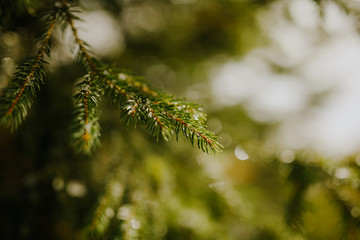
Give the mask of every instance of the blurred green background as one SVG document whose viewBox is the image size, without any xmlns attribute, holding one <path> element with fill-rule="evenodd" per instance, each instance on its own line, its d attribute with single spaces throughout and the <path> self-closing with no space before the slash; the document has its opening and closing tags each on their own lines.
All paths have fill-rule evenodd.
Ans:
<svg viewBox="0 0 360 240">
<path fill-rule="evenodd" d="M 358 33 L 358 10 L 360 6 L 356 1 L 262 0 L 83 0 L 78 2 L 84 22 L 76 22 L 82 38 L 88 42 L 102 61 L 131 71 L 146 78 L 152 86 L 202 104 L 207 115 L 209 128 L 222 138 L 223 152 L 213 156 L 206 155 L 184 140 L 157 141 L 140 125 L 125 130 L 119 118 L 119 112 L 104 100 L 101 110 L 102 147 L 90 157 L 75 154 L 69 143 L 73 88 L 75 81 L 83 75 L 71 57 L 69 34 L 57 29 L 46 82 L 26 120 L 15 133 L 0 129 L 0 239 L 240 239 L 245 240 L 360 239 L 359 225 L 360 207 L 360 158 L 356 156 L 360 145 L 360 119 L 357 106 L 360 90 L 359 83 L 360 39 Z M 33 55 L 36 50 L 34 43 L 35 34 L 40 25 L 38 15 L 45 5 L 52 5 L 53 1 L 15 1 L 14 10 L 0 30 L 0 94 L 23 58 Z"/>
</svg>

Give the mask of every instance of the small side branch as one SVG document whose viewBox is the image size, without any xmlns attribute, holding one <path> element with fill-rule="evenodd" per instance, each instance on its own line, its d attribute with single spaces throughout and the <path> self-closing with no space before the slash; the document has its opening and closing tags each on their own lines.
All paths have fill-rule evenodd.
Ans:
<svg viewBox="0 0 360 240">
<path fill-rule="evenodd" d="M 89 73 L 84 78 L 80 83 L 76 85 L 76 92 L 74 96 L 75 104 L 75 112 L 72 127 L 73 132 L 72 141 L 75 148 L 77 150 L 84 153 L 91 153 L 94 149 L 100 145 L 100 126 L 98 120 L 99 116 L 98 107 L 100 101 L 103 95 L 103 86 L 99 80 L 98 80 L 96 75 Z"/>
<path fill-rule="evenodd" d="M 27 75 L 23 80 L 23 84 L 19 92 L 9 108 L 6 113 L 11 114 L 14 109 L 15 106 L 19 100 L 23 93 L 25 89 L 30 83 L 34 78 L 35 73 L 38 71 L 41 66 L 41 62 L 43 58 L 44 54 L 44 53 L 48 48 L 48 44 L 52 33 L 54 28 L 56 19 L 54 18 L 51 22 L 48 30 L 46 33 L 45 39 L 43 41 L 37 55 L 34 60 L 30 71 Z"/>
<path fill-rule="evenodd" d="M 86 63 L 85 65 L 88 69 L 86 70 L 93 72 L 94 74 L 98 74 L 99 73 L 95 63 L 92 58 L 90 54 L 90 50 L 87 49 L 87 43 L 80 39 L 78 35 L 78 31 L 76 27 L 75 28 L 74 20 L 79 18 L 74 15 L 70 10 L 69 5 L 66 0 L 62 0 L 62 2 L 64 6 L 64 12 L 66 19 L 66 20 L 70 27 L 74 37 L 75 41 L 75 42 L 79 47 L 78 57 Z"/>
<path fill-rule="evenodd" d="M 36 55 L 25 60 L 23 64 L 19 66 L 9 87 L 4 92 L 0 99 L 1 106 L 0 113 L 0 124 L 7 128 L 12 128 L 14 131 L 27 115 L 27 111 L 31 106 L 36 93 L 40 89 L 40 85 L 44 82 L 45 74 L 45 64 L 47 63 L 44 59 L 45 54 L 49 56 L 51 47 L 50 41 L 56 21 L 57 10 L 52 10 L 44 21 L 44 32 L 40 37 L 40 47 Z"/>
<path fill-rule="evenodd" d="M 214 134 L 214 133 L 208 130 L 203 126 L 195 124 L 188 123 L 184 120 L 171 114 L 167 113 L 165 114 L 170 118 L 176 123 L 176 127 L 175 132 L 177 137 L 181 130 L 182 131 L 184 136 L 190 140 L 193 145 L 194 145 L 195 140 L 195 136 L 197 140 L 197 144 L 198 148 L 202 150 L 203 152 L 212 153 L 220 152 L 222 147 L 222 145 L 217 141 L 218 139 Z"/>
</svg>

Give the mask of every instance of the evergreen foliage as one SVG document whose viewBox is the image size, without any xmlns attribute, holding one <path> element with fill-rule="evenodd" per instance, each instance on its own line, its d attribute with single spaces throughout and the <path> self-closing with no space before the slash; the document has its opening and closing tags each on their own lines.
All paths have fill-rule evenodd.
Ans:
<svg viewBox="0 0 360 240">
<path fill-rule="evenodd" d="M 73 21 L 81 19 L 75 15 L 79 11 L 74 9 L 75 5 L 71 5 L 64 0 L 54 4 L 54 9 L 47 14 L 43 23 L 44 33 L 39 36 L 40 48 L 36 56 L 31 58 L 19 67 L 10 87 L 6 89 L 0 100 L 1 112 L 1 126 L 15 130 L 25 118 L 38 90 L 40 90 L 40 85 L 44 83 L 46 62 L 43 58 L 45 54 L 50 57 L 51 44 L 50 39 L 57 17 L 64 32 L 68 26 L 73 34 L 74 42 L 77 46 L 76 60 L 86 74 L 83 81 L 77 84 L 74 97 L 75 103 L 75 114 L 72 126 L 74 132 L 72 138 L 76 150 L 85 153 L 90 153 L 100 145 L 100 131 L 98 106 L 105 90 L 115 104 L 120 106 L 122 119 L 127 127 L 130 121 L 143 123 L 155 138 L 161 136 L 167 141 L 171 134 L 175 133 L 177 137 L 181 133 L 192 142 L 192 146 L 196 144 L 203 152 L 214 153 L 221 150 L 221 145 L 214 133 L 206 129 L 205 122 L 206 118 L 199 105 L 186 103 L 172 96 L 152 90 L 141 80 L 133 76 L 126 75 L 121 71 L 102 66 L 99 69 L 100 62 L 91 56 L 90 45 L 78 37 L 78 31 Z M 39 2 L 33 2 L 37 6 Z"/>
<path fill-rule="evenodd" d="M 102 82 L 95 76 L 90 73 L 85 75 L 83 80 L 79 83 L 76 86 L 74 98 L 75 104 L 74 117 L 72 125 L 73 136 L 73 144 L 77 150 L 81 151 L 79 152 L 89 153 L 96 147 L 100 145 L 100 126 L 98 120 L 99 116 L 98 109 L 99 103 L 103 94 L 102 88 L 103 90 Z"/>
<path fill-rule="evenodd" d="M 290 151 L 293 156 L 284 159 L 281 151 L 266 144 L 266 132 L 275 125 L 255 122 L 237 107 L 218 109 L 210 114 L 214 120 L 220 119 L 228 148 L 224 153 L 214 156 L 192 153 L 180 144 L 155 144 L 153 138 L 169 140 L 174 134 L 177 139 L 181 135 L 204 152 L 211 154 L 221 151 L 222 147 L 217 136 L 206 128 L 207 117 L 200 106 L 154 88 L 141 77 L 97 59 L 89 44 L 80 38 L 77 26 L 79 5 L 69 4 L 76 1 L 54 1 L 0 0 L 0 31 L 6 29 L 9 18 L 19 13 L 40 16 L 42 24 L 36 43 L 38 47 L 35 53 L 20 64 L 11 81 L 0 96 L 0 126 L 6 129 L 19 130 L 20 134 L 12 134 L 0 129 L 0 213 L 0 239 L 189 239 L 304 240 L 308 239 L 353 240 L 360 238 L 360 156 L 351 156 L 336 162 L 326 159 L 310 150 Z M 191 28 L 187 25 L 181 29 L 180 39 L 188 41 L 183 48 L 201 52 L 199 47 L 208 44 L 207 38 L 225 25 L 231 35 L 234 27 L 227 25 L 228 18 L 216 18 L 217 14 L 222 17 L 229 13 L 231 22 L 257 6 L 265 6 L 273 1 L 205 1 L 198 1 L 197 18 L 206 19 L 201 34 L 184 34 Z M 73 50 L 75 61 L 81 69 L 69 79 L 79 79 L 69 84 L 62 80 L 72 74 L 62 69 L 57 77 L 46 71 L 54 45 L 53 36 L 57 25 L 62 33 L 68 30 L 72 35 L 73 43 L 69 48 Z M 240 145 L 251 158 L 246 161 L 237 161 L 233 150 Z M 126 128 L 140 124 L 147 129 L 151 137 L 133 128 L 127 131 L 117 128 L 120 122 Z M 110 8 L 115 4 L 119 9 L 128 1 L 97 1 Z M 320 8 L 329 2 L 324 0 L 308 0 Z M 63 100 L 56 105 L 44 106 L 48 99 Z M 34 121 L 31 117 L 25 121 L 30 110 L 41 116 Z M 72 145 L 80 155 L 65 147 L 70 135 Z M 333 0 L 351 14 L 345 1 Z M 140 51 L 156 44 L 145 41 L 144 47 L 138 42 Z M 128 9 L 144 2 L 152 4 L 157 1 L 135 1 Z M 99 151 L 101 135 L 109 137 L 101 140 L 104 150 Z M 158 1 L 166 4 L 184 1 Z M 190 66 L 193 59 L 185 58 Z M 101 113 L 111 115 L 103 119 Z M 36 105 L 37 98 L 44 101 Z M 185 13 L 192 7 L 185 6 Z M 209 57 L 204 52 L 202 58 Z M 248 25 L 250 21 L 241 21 Z M 69 129 L 63 126 L 69 123 Z M 180 20 L 175 25 L 184 23 Z"/>
<path fill-rule="evenodd" d="M 46 13 L 43 27 L 43 31 L 40 35 L 38 40 L 40 47 L 36 56 L 27 58 L 23 64 L 19 66 L 9 87 L 4 90 L 4 92 L 0 98 L 0 124 L 5 127 L 14 130 L 20 125 L 25 118 L 33 102 L 37 92 L 42 84 L 44 84 L 44 79 L 46 74 L 45 65 L 47 63 L 44 59 L 45 56 L 50 57 L 51 44 L 50 40 L 55 24 L 57 12 L 56 10 Z"/>
<path fill-rule="evenodd" d="M 218 138 L 210 131 L 206 129 L 205 123 L 206 117 L 199 105 L 185 102 L 170 95 L 153 90 L 148 87 L 141 78 L 126 74 L 120 70 L 109 68 L 105 68 L 103 75 L 105 79 L 106 91 L 110 97 L 111 101 L 121 109 L 121 120 L 125 121 L 125 126 L 129 126 L 131 122 L 135 124 L 138 120 L 145 125 L 152 135 L 158 139 L 160 136 L 167 140 L 175 133 L 177 138 L 181 133 L 191 141 L 192 145 L 196 144 L 203 151 L 209 153 L 214 153 L 221 150 L 221 145 L 217 142 Z"/>
</svg>

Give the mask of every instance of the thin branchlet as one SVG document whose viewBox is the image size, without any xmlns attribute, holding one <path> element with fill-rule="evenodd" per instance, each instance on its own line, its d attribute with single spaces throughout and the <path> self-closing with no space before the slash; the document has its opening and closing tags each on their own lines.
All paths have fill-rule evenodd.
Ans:
<svg viewBox="0 0 360 240">
<path fill-rule="evenodd" d="M 43 27 L 46 31 L 39 37 L 40 46 L 36 55 L 25 60 L 23 64 L 18 67 L 18 71 L 14 74 L 14 78 L 8 88 L 4 90 L 4 94 L 0 98 L 1 107 L 0 120 L 0 124 L 14 131 L 27 115 L 27 111 L 31 106 L 37 90 L 41 89 L 39 84 L 43 83 L 45 76 L 45 65 L 47 62 L 43 60 L 45 55 L 50 55 L 51 46 L 50 41 L 56 21 L 57 12 L 55 9 L 46 16 Z"/>
<path fill-rule="evenodd" d="M 84 65 L 88 74 L 85 78 L 86 80 L 81 83 L 86 86 L 86 91 L 82 90 L 82 94 L 77 93 L 74 97 L 76 102 L 77 113 L 81 112 L 81 116 L 77 116 L 76 120 L 79 126 L 76 126 L 81 129 L 81 135 L 77 134 L 73 134 L 74 141 L 75 145 L 79 145 L 83 152 L 90 153 L 93 149 L 99 145 L 100 127 L 98 123 L 98 118 L 93 116 L 93 113 L 98 113 L 97 108 L 98 106 L 97 101 L 100 101 L 103 92 L 99 84 L 101 84 L 100 75 L 95 63 L 91 56 L 86 43 L 79 37 L 77 28 L 75 26 L 75 19 L 79 19 L 71 12 L 69 5 L 66 0 L 62 0 L 63 8 L 63 14 L 65 15 L 65 19 L 70 28 L 74 38 L 75 44 L 79 46 L 78 53 L 79 62 Z M 92 102 L 95 98 L 97 102 Z M 75 98 L 81 96 L 78 100 Z M 89 126 L 93 127 L 92 131 Z"/>
<path fill-rule="evenodd" d="M 85 58 L 86 61 L 88 65 L 89 70 L 88 68 L 87 70 L 92 72 L 98 74 L 98 70 L 95 63 L 92 58 L 89 51 L 86 46 L 87 45 L 83 40 L 79 38 L 77 29 L 75 26 L 74 21 L 76 17 L 71 13 L 68 2 L 66 0 L 62 0 L 62 2 L 64 6 L 63 10 L 66 17 L 66 19 L 70 27 L 74 37 L 75 41 L 75 42 L 79 47 L 79 58 Z"/>
<path fill-rule="evenodd" d="M 84 153 L 90 153 L 100 145 L 100 125 L 98 121 L 99 116 L 98 107 L 100 102 L 103 95 L 103 89 L 102 82 L 98 80 L 97 76 L 91 73 L 86 75 L 81 82 L 76 85 L 76 89 L 74 97 L 75 105 L 74 119 L 72 125 L 72 141 L 77 150 Z"/>
<path fill-rule="evenodd" d="M 39 50 L 34 62 L 28 75 L 23 79 L 24 81 L 20 91 L 16 96 L 10 107 L 6 112 L 7 114 L 11 114 L 14 109 L 14 105 L 15 106 L 22 95 L 26 87 L 33 79 L 36 72 L 40 67 L 40 62 L 43 58 L 44 57 L 44 53 L 46 49 L 52 33 L 55 25 L 56 18 L 54 18 L 51 22 L 49 26 L 49 28 Z"/>
</svg>

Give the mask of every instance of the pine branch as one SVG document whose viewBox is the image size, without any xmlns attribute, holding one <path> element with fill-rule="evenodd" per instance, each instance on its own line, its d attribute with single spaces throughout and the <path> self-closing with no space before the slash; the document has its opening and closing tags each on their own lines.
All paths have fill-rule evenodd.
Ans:
<svg viewBox="0 0 360 240">
<path fill-rule="evenodd" d="M 78 46 L 77 56 L 76 57 L 76 61 L 83 67 L 86 72 L 92 72 L 97 74 L 98 70 L 94 61 L 90 54 L 92 53 L 90 49 L 89 50 L 90 46 L 86 42 L 79 38 L 77 29 L 74 22 L 76 20 L 81 20 L 81 19 L 73 13 L 75 13 L 79 12 L 71 8 L 75 7 L 75 5 L 70 5 L 66 0 L 62 0 L 62 4 L 63 4 L 62 10 L 64 15 L 62 21 L 63 19 L 63 29 L 64 31 L 67 26 L 69 26 L 72 32 L 74 39 L 75 44 Z"/>
<path fill-rule="evenodd" d="M 150 89 L 147 85 L 139 81 L 136 81 L 134 76 L 127 75 L 120 71 L 108 68 L 103 73 L 105 80 L 106 90 L 113 102 L 120 106 L 121 111 L 121 120 L 125 121 L 125 126 L 138 121 L 145 125 L 152 135 L 158 138 L 162 136 L 165 140 L 169 140 L 172 134 L 176 134 L 177 140 L 181 132 L 193 145 L 197 144 L 198 148 L 207 153 L 212 154 L 221 151 L 222 147 L 214 133 L 206 129 L 205 121 L 206 116 L 198 105 L 194 104 L 186 103 L 179 99 L 177 99 L 173 96 Z"/>
<path fill-rule="evenodd" d="M 171 134 L 176 132 L 177 138 L 180 131 L 194 144 L 196 140 L 199 148 L 208 153 L 214 153 L 221 150 L 221 145 L 217 142 L 217 138 L 212 132 L 208 131 L 201 121 L 195 116 L 202 116 L 198 111 L 194 114 L 185 114 L 187 110 L 195 111 L 195 108 L 180 102 L 181 106 L 176 106 L 177 103 L 173 97 L 163 94 L 161 98 L 155 99 L 159 94 L 152 90 L 145 84 L 140 81 L 133 76 L 126 75 L 119 71 L 116 77 L 124 81 L 114 85 L 110 80 L 104 80 L 109 89 L 114 90 L 112 95 L 119 100 L 117 96 L 126 96 L 127 104 L 123 104 L 123 111 L 120 118 L 125 121 L 127 127 L 131 121 L 135 123 L 137 119 L 143 122 L 151 133 L 158 138 L 160 134 L 165 140 L 169 139 Z M 91 57 L 86 43 L 78 37 L 77 29 L 74 25 L 74 19 L 80 19 L 73 14 L 68 6 L 67 2 L 63 0 L 64 8 L 67 21 L 71 28 L 75 41 L 79 48 L 77 59 L 87 70 L 99 75 L 100 77 L 105 78 L 106 73 L 100 73 L 94 61 Z M 167 108 L 172 110 L 168 112 L 162 110 Z M 187 106 L 184 111 L 180 108 Z M 153 102 L 150 98 L 154 98 Z M 123 103 L 123 100 L 118 101 Z"/>
<path fill-rule="evenodd" d="M 71 8 L 75 5 L 70 5 L 67 1 L 62 0 L 62 26 L 63 31 L 69 26 L 73 35 L 75 44 L 78 46 L 76 60 L 88 74 L 84 78 L 82 82 L 76 85 L 77 90 L 74 96 L 75 102 L 75 114 L 72 126 L 73 130 L 72 138 L 72 142 L 76 150 L 84 153 L 89 154 L 100 145 L 100 126 L 98 120 L 98 105 L 103 95 L 103 91 L 104 87 L 94 61 L 90 55 L 91 53 L 89 45 L 78 36 L 78 31 L 74 23 L 75 20 L 81 20 L 74 13 L 79 12 Z"/>
<path fill-rule="evenodd" d="M 19 68 L 12 85 L 5 93 L 1 100 L 1 125 L 15 129 L 26 116 L 37 90 L 39 90 L 45 76 L 44 55 L 50 55 L 50 37 L 54 27 L 57 12 L 63 32 L 69 26 L 73 35 L 75 44 L 78 48 L 76 59 L 84 69 L 87 74 L 82 82 L 76 85 L 76 92 L 74 96 L 75 104 L 75 117 L 72 125 L 73 131 L 72 141 L 77 150 L 86 153 L 91 153 L 100 143 L 100 126 L 98 120 L 98 105 L 105 90 L 111 98 L 121 109 L 121 117 L 126 126 L 139 121 L 146 126 L 150 133 L 158 139 L 161 137 L 168 141 L 172 134 L 176 134 L 177 140 L 180 133 L 190 140 L 194 147 L 195 143 L 203 152 L 212 153 L 220 151 L 222 147 L 218 142 L 218 138 L 211 131 L 207 130 L 205 124 L 206 116 L 198 105 L 187 103 L 170 95 L 149 88 L 143 79 L 103 65 L 93 58 L 89 45 L 78 36 L 78 31 L 74 23 L 81 19 L 74 14 L 79 11 L 73 9 L 74 5 L 70 5 L 66 0 L 60 2 L 56 2 L 54 12 L 48 16 L 45 26 L 46 31 L 40 38 L 40 49 L 35 57 L 29 59 Z"/>
<path fill-rule="evenodd" d="M 0 125 L 6 128 L 10 128 L 15 131 L 27 115 L 27 113 L 30 108 L 38 90 L 40 90 L 40 85 L 44 83 L 44 79 L 46 74 L 45 65 L 47 63 L 44 59 L 44 55 L 50 56 L 50 51 L 51 47 L 50 40 L 56 21 L 56 10 L 53 10 L 47 15 L 42 27 L 46 30 L 39 36 L 40 47 L 36 56 L 26 59 L 22 65 L 18 67 L 13 79 L 9 87 L 5 89 L 3 94 L 0 99 Z"/>
<path fill-rule="evenodd" d="M 76 85 L 75 96 L 74 94 L 75 106 L 74 117 L 72 127 L 72 142 L 76 150 L 88 154 L 90 153 L 100 145 L 100 126 L 98 120 L 98 106 L 103 94 L 103 89 L 102 80 L 101 82 L 95 74 L 89 73 L 84 78 L 81 82 Z"/>
</svg>

